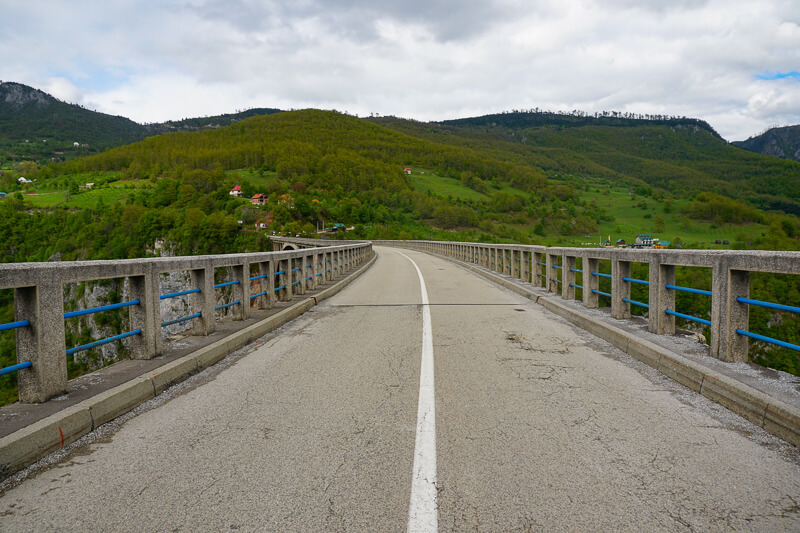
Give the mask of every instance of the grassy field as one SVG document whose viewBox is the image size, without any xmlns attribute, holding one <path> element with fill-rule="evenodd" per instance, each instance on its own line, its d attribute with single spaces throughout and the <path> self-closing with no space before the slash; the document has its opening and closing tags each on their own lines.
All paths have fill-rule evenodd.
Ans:
<svg viewBox="0 0 800 533">
<path fill-rule="evenodd" d="M 712 245 L 715 240 L 734 242 L 738 240 L 746 242 L 754 240 L 766 230 L 766 226 L 758 224 L 734 225 L 727 224 L 718 226 L 710 222 L 691 220 L 681 214 L 682 210 L 688 208 L 691 200 L 679 199 L 668 202 L 655 200 L 651 198 L 631 195 L 627 189 L 611 189 L 606 192 L 586 191 L 581 198 L 587 202 L 596 201 L 597 205 L 614 215 L 616 221 L 604 221 L 599 224 L 599 235 L 605 240 L 610 236 L 612 243 L 621 238 L 630 243 L 639 233 L 648 233 L 662 240 L 673 242 L 679 238 L 686 244 Z M 663 220 L 663 230 L 658 230 L 657 219 Z M 730 246 L 718 246 L 725 249 Z"/>
<path fill-rule="evenodd" d="M 106 188 L 87 191 L 81 193 L 77 195 L 72 195 L 69 201 L 62 205 L 73 208 L 94 208 L 102 197 L 104 205 L 109 205 L 127 196 L 130 192 L 122 188 Z"/>
<path fill-rule="evenodd" d="M 412 168 L 412 174 L 407 176 L 415 190 L 422 192 L 429 191 L 434 194 L 445 197 L 449 196 L 460 199 L 477 200 L 489 200 L 488 196 L 468 188 L 463 185 L 460 180 L 449 177 L 440 176 L 435 173 L 428 170 L 417 168 Z M 424 171 L 424 175 L 419 173 Z"/>
</svg>

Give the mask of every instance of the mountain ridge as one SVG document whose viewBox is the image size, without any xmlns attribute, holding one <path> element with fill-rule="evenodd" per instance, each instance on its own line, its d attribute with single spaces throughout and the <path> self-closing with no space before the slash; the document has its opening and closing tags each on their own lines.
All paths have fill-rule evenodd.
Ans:
<svg viewBox="0 0 800 533">
<path fill-rule="evenodd" d="M 800 125 L 793 125 L 780 127 L 771 128 L 761 134 L 751 137 L 744 141 L 735 141 L 731 143 L 735 146 L 765 155 L 769 155 L 785 159 L 790 159 L 796 161 L 800 161 Z"/>
</svg>

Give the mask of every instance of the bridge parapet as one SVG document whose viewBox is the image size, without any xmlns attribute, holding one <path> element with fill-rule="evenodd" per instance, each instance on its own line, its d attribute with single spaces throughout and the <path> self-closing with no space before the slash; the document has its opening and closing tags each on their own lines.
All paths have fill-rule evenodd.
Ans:
<svg viewBox="0 0 800 533">
<path fill-rule="evenodd" d="M 48 263 L 17 263 L 0 265 L 0 289 L 14 289 L 15 322 L 0 325 L 0 331 L 14 329 L 16 333 L 17 365 L 4 369 L 0 373 L 18 372 L 19 398 L 24 403 L 42 402 L 67 391 L 67 355 L 126 338 L 132 359 L 150 359 L 164 352 L 161 328 L 179 321 L 192 321 L 193 334 L 207 335 L 215 331 L 215 312 L 233 306 L 235 321 L 248 318 L 252 307 L 269 309 L 278 301 L 286 301 L 337 278 L 367 260 L 372 254 L 371 243 L 336 243 L 326 242 L 324 247 L 308 248 L 293 251 L 102 261 L 87 261 Z M 122 308 L 129 309 L 130 330 L 126 333 L 67 350 L 64 318 Z M 118 278 L 128 280 L 129 300 L 118 304 L 64 313 L 64 284 Z M 191 314 L 170 322 L 162 322 L 160 300 L 189 294 Z M 191 288 L 171 294 L 162 294 L 160 274 L 184 270 L 190 274 Z M 217 307 L 216 289 L 230 287 L 233 302 Z M 228 269 L 228 281 L 215 283 L 216 269 Z"/>
<path fill-rule="evenodd" d="M 750 273 L 757 272 L 800 275 L 800 252 L 759 251 L 575 248 L 432 241 L 372 241 L 373 244 L 408 248 L 447 256 L 501 273 L 570 300 L 576 299 L 577 290 L 581 291 L 581 303 L 588 308 L 598 308 L 601 297 L 610 300 L 611 314 L 615 319 L 631 318 L 631 305 L 648 308 L 648 331 L 659 334 L 673 334 L 676 329 L 675 318 L 680 317 L 710 326 L 710 355 L 726 362 L 747 361 L 750 338 L 800 351 L 800 346 L 749 332 L 750 306 L 754 305 L 800 314 L 800 308 L 771 302 L 761 302 L 750 299 Z M 681 314 L 675 309 L 677 292 L 701 294 L 711 298 L 710 320 Z M 711 269 L 711 290 L 676 286 L 676 267 L 698 267 Z M 631 284 L 646 285 L 649 301 L 643 303 L 631 299 Z M 648 280 L 631 278 L 631 263 L 648 264 Z M 601 279 L 610 279 L 610 292 L 601 291 Z M 601 261 L 610 263 L 610 272 L 601 272 Z"/>
</svg>

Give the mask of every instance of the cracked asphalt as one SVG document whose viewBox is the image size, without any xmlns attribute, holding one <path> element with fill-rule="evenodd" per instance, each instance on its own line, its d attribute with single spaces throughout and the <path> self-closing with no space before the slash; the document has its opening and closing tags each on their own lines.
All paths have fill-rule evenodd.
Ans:
<svg viewBox="0 0 800 533">
<path fill-rule="evenodd" d="M 219 371 L 213 371 L 55 463 L 39 469 L 0 496 L 0 531 L 401 531 L 406 529 L 414 447 L 421 341 L 420 288 L 412 264 L 391 249 L 380 249 L 376 264 L 341 293 L 263 339 Z M 417 262 L 425 278 L 431 302 L 435 367 L 439 529 L 445 531 L 800 531 L 800 457 L 794 448 L 522 298 L 448 262 L 416 252 L 405 252 Z"/>
</svg>

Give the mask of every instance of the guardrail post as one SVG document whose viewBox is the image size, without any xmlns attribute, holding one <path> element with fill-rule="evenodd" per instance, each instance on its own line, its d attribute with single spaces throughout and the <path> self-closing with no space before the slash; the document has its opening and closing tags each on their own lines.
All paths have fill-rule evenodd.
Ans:
<svg viewBox="0 0 800 533">
<path fill-rule="evenodd" d="M 278 272 L 283 272 L 277 275 L 278 281 L 278 287 L 284 287 L 278 290 L 278 301 L 289 301 L 292 299 L 291 282 L 291 261 L 288 257 L 278 262 Z"/>
<path fill-rule="evenodd" d="M 595 258 L 591 258 L 584 254 L 582 263 L 583 275 L 583 305 L 588 308 L 595 309 L 599 307 L 599 295 L 595 291 L 599 291 L 599 277 L 591 274 L 599 271 L 599 259 Z"/>
<path fill-rule="evenodd" d="M 314 282 L 314 288 L 324 284 L 324 278 L 320 275 L 322 272 L 322 266 L 321 266 L 323 259 L 321 253 L 316 253 L 312 256 L 313 258 L 312 267 L 312 274 Z"/>
<path fill-rule="evenodd" d="M 256 292 L 266 292 L 266 294 L 255 299 L 255 304 L 258 309 L 273 308 L 275 299 L 274 288 L 275 287 L 274 280 L 274 262 L 270 260 L 268 261 L 262 261 L 258 263 L 258 276 L 265 276 L 259 280 L 259 290 Z"/>
<path fill-rule="evenodd" d="M 660 293 L 659 289 L 660 285 L 660 281 L 661 261 L 660 256 L 650 254 L 648 266 L 648 278 L 649 282 L 648 291 L 648 301 L 649 305 L 648 316 L 648 331 L 658 334 L 658 311 L 660 307 L 659 301 Z"/>
<path fill-rule="evenodd" d="M 209 335 L 215 331 L 215 306 L 214 269 L 211 265 L 207 267 L 198 269 L 191 269 L 190 274 L 192 287 L 201 289 L 199 293 L 191 294 L 192 308 L 195 312 L 200 312 L 201 316 L 192 320 L 193 330 L 193 334 L 198 335 Z"/>
<path fill-rule="evenodd" d="M 670 265 L 660 264 L 658 268 L 659 272 L 657 280 L 658 292 L 656 303 L 657 307 L 651 306 L 650 311 L 656 314 L 657 325 L 657 334 L 674 334 L 676 329 L 674 316 L 666 314 L 666 309 L 670 309 L 675 310 L 675 291 L 666 288 L 666 285 L 674 285 L 676 277 L 676 269 L 675 265 Z M 654 282 L 651 279 L 651 287 Z"/>
<path fill-rule="evenodd" d="M 546 257 L 543 258 L 544 252 L 533 252 L 532 268 L 533 272 L 532 277 L 532 284 L 536 287 L 546 288 L 548 286 L 546 281 L 541 274 L 542 269 L 539 263 L 546 262 Z"/>
<path fill-rule="evenodd" d="M 547 288 L 547 292 L 558 293 L 558 285 L 556 281 L 557 277 L 556 261 L 556 256 L 546 252 L 545 269 L 545 287 Z"/>
<path fill-rule="evenodd" d="M 575 283 L 576 273 L 571 270 L 575 268 L 576 264 L 576 257 L 572 256 L 564 255 L 562 259 L 562 298 L 569 300 L 575 300 L 575 287 L 572 285 Z"/>
<path fill-rule="evenodd" d="M 16 288 L 14 302 L 16 321 L 26 320 L 30 321 L 30 326 L 16 329 L 17 363 L 28 361 L 32 362 L 32 367 L 18 371 L 18 393 L 20 403 L 39 403 L 67 392 L 67 378 L 65 336 L 63 312 L 63 289 L 60 282 L 54 280 L 35 286 Z"/>
<path fill-rule="evenodd" d="M 130 300 L 138 299 L 140 304 L 129 307 L 130 332 L 140 328 L 143 333 L 130 337 L 131 359 L 152 359 L 156 354 L 156 337 L 160 337 L 160 323 L 158 329 L 153 329 L 156 322 L 155 312 L 152 305 L 150 296 L 156 292 L 151 281 L 151 276 L 142 275 L 128 277 Z"/>
<path fill-rule="evenodd" d="M 530 263 L 531 259 L 531 250 L 522 250 L 520 253 L 520 276 L 521 280 L 525 283 L 531 283 L 531 267 Z"/>
<path fill-rule="evenodd" d="M 612 308 L 611 313 L 613 318 L 618 319 L 626 319 L 631 317 L 630 310 L 630 304 L 622 300 L 625 298 L 630 299 L 630 282 L 623 281 L 622 277 L 630 277 L 630 262 L 613 259 L 612 262 Z"/>
<path fill-rule="evenodd" d="M 712 275 L 712 306 L 710 350 L 710 355 L 724 361 L 731 362 L 748 361 L 749 340 L 746 336 L 737 334 L 735 329 L 749 330 L 749 305 L 737 301 L 737 297 L 749 298 L 750 290 L 750 275 L 749 271 L 729 269 L 728 261 L 719 258 L 714 264 Z"/>
<path fill-rule="evenodd" d="M 325 281 L 330 281 L 333 279 L 332 264 L 332 252 L 325 252 L 323 258 L 323 273 Z"/>
<path fill-rule="evenodd" d="M 232 286 L 232 301 L 240 300 L 241 304 L 232 307 L 234 320 L 241 320 L 249 318 L 250 302 L 249 262 L 245 262 L 241 265 L 235 265 L 231 267 L 233 281 L 239 281 L 239 283 Z"/>
<path fill-rule="evenodd" d="M 517 261 L 520 254 L 517 249 L 513 248 L 509 250 L 510 260 L 510 274 L 511 278 L 516 279 L 520 278 L 519 273 L 520 270 Z"/>
<path fill-rule="evenodd" d="M 163 354 L 164 342 L 161 323 L 162 321 L 160 294 L 161 294 L 161 273 L 152 262 L 149 269 L 149 275 L 152 283 L 150 292 L 146 296 L 152 311 L 152 330 L 154 333 L 154 355 L 157 356 Z"/>
</svg>

